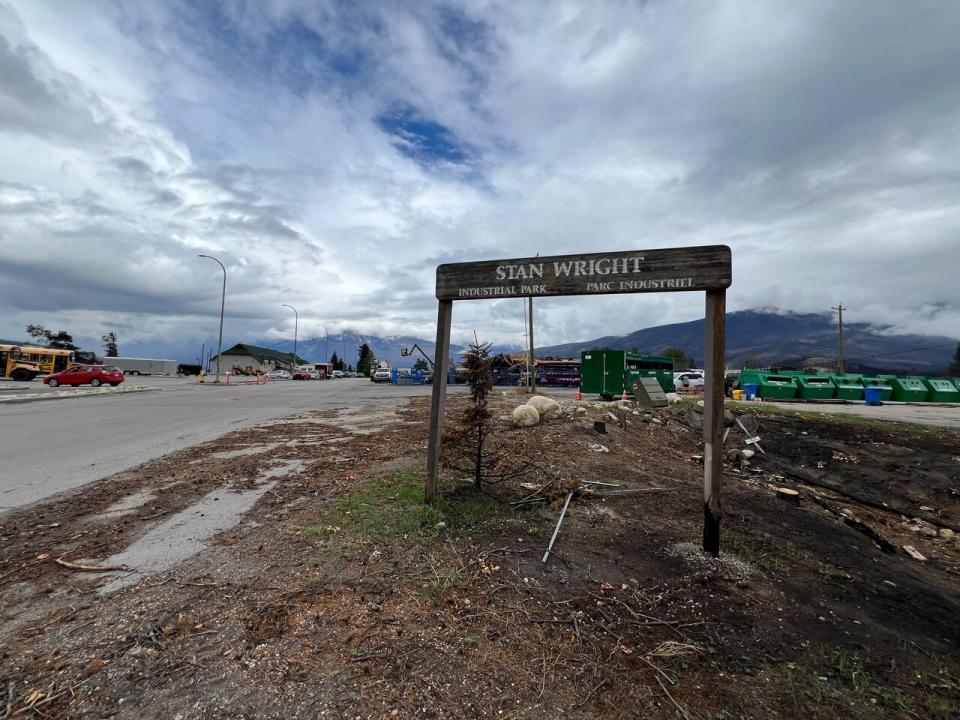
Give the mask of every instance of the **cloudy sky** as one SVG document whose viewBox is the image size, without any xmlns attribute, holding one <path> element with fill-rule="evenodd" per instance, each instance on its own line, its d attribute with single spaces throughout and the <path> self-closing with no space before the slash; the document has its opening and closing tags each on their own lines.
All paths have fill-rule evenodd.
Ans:
<svg viewBox="0 0 960 720">
<path fill-rule="evenodd" d="M 723 243 L 733 248 L 734 283 L 727 299 L 731 310 L 762 307 L 821 312 L 843 300 L 851 321 L 877 321 L 918 332 L 960 334 L 960 3 L 885 0 L 569 2 L 331 2 L 322 0 L 126 1 L 0 0 L 0 337 L 20 337 L 29 322 L 93 337 L 113 328 L 125 340 L 193 343 L 216 336 L 221 272 L 202 252 L 221 257 L 228 269 L 226 334 L 247 340 L 289 337 L 294 319 L 282 302 L 299 308 L 301 336 L 352 329 L 365 333 L 434 335 L 433 271 L 440 261 Z M 538 343 L 558 343 L 702 316 L 702 295 L 679 293 L 537 300 Z M 523 300 L 457 303 L 454 339 L 480 334 L 502 342 L 521 341 Z"/>
</svg>

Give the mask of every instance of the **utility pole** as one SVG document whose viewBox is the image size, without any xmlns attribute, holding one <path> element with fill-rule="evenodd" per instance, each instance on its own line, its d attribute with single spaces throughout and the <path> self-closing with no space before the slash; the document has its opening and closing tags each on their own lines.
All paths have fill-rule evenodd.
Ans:
<svg viewBox="0 0 960 720">
<path fill-rule="evenodd" d="M 839 355 L 839 375 L 845 375 L 845 349 L 843 327 L 843 310 L 845 309 L 841 302 L 838 307 L 831 307 L 832 310 L 837 310 L 838 312 Z"/>
<path fill-rule="evenodd" d="M 533 299 L 531 295 L 528 299 L 528 363 L 529 391 L 531 394 L 535 393 L 536 384 L 535 373 L 533 318 Z"/>
</svg>

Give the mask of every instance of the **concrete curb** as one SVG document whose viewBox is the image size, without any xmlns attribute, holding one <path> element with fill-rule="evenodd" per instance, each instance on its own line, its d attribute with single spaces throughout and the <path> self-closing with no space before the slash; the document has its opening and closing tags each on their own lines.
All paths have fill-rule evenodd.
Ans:
<svg viewBox="0 0 960 720">
<path fill-rule="evenodd" d="M 111 388 L 107 389 L 92 389 L 88 390 L 63 392 L 55 391 L 10 397 L 0 397 L 0 405 L 7 404 L 19 404 L 49 400 L 58 400 L 85 397 L 101 397 L 157 391 L 161 388 L 147 387 L 136 387 L 120 390 Z"/>
</svg>

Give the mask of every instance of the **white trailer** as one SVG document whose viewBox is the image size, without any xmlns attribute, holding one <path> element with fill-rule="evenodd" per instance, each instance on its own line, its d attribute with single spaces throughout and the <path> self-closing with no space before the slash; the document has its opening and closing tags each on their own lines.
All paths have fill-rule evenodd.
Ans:
<svg viewBox="0 0 960 720">
<path fill-rule="evenodd" d="M 108 357 L 103 360 L 105 364 L 115 366 L 123 370 L 126 375 L 177 375 L 177 360 L 157 359 L 113 357 Z"/>
</svg>

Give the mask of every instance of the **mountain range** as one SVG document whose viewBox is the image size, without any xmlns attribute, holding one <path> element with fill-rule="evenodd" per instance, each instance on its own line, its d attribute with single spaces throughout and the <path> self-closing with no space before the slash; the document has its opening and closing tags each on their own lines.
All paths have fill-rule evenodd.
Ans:
<svg viewBox="0 0 960 720">
<path fill-rule="evenodd" d="M 833 366 L 838 354 L 838 331 L 835 318 L 828 314 L 804 314 L 774 311 L 747 310 L 729 313 L 726 317 L 726 355 L 728 367 L 764 367 L 779 366 L 804 367 L 810 365 Z M 847 372 L 861 370 L 902 372 L 915 371 L 920 374 L 937 374 L 945 371 L 957 345 L 957 339 L 941 336 L 893 333 L 890 328 L 869 323 L 844 323 Z M 698 364 L 703 364 L 705 320 L 698 320 L 646 328 L 626 335 L 601 337 L 592 340 L 538 348 L 538 357 L 574 357 L 587 348 L 603 347 L 657 354 L 669 347 L 681 349 Z"/>
<path fill-rule="evenodd" d="M 838 338 L 835 318 L 828 314 L 808 314 L 763 310 L 746 310 L 726 314 L 727 367 L 803 366 L 807 365 L 832 366 L 837 356 Z M 847 371 L 859 369 L 934 374 L 945 372 L 958 340 L 942 336 L 894 333 L 889 327 L 870 323 L 846 323 L 845 328 Z M 697 364 L 703 364 L 704 342 L 704 319 L 645 328 L 625 335 L 610 336 L 537 348 L 537 357 L 578 357 L 582 350 L 598 347 L 606 347 L 658 354 L 668 347 L 680 349 Z M 404 356 L 403 351 L 417 345 L 432 359 L 434 354 L 434 341 L 410 336 L 384 337 L 346 331 L 335 336 L 301 338 L 297 345 L 297 355 L 319 363 L 335 352 L 351 364 L 356 363 L 359 346 L 366 341 L 378 358 L 398 367 L 410 366 L 421 355 Z M 121 337 L 120 350 L 122 356 L 168 358 L 188 363 L 198 362 L 201 348 L 174 341 L 123 342 Z M 224 342 L 225 349 L 238 340 L 288 352 L 293 350 L 293 340 L 262 340 L 238 338 Z M 103 351 L 94 339 L 78 338 L 82 348 Z M 494 346 L 494 352 L 524 352 L 520 346 Z M 465 347 L 452 346 L 450 356 L 456 358 Z"/>
</svg>

